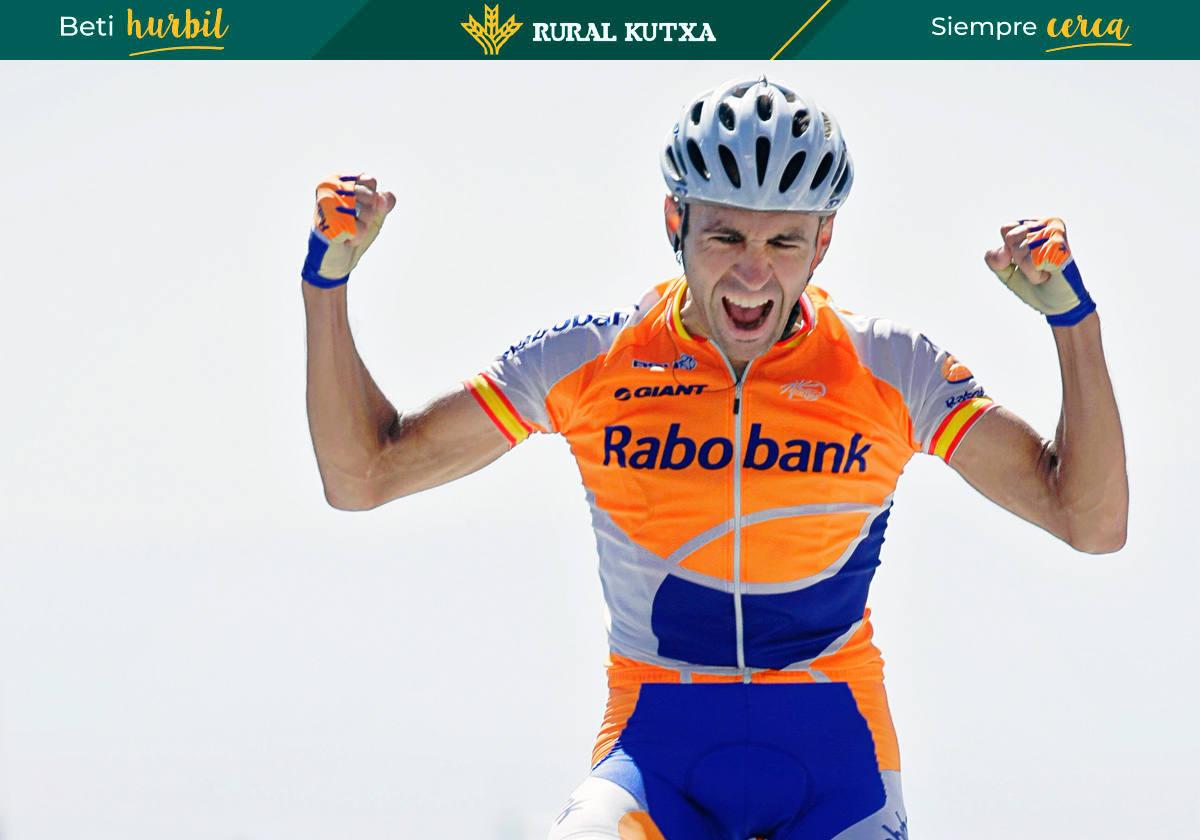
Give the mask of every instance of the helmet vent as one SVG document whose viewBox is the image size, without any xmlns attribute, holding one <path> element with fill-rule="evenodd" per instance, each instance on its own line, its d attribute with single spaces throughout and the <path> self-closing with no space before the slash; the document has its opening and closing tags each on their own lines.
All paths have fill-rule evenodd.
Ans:
<svg viewBox="0 0 1200 840">
<path fill-rule="evenodd" d="M 736 122 L 733 109 L 726 102 L 722 102 L 718 109 L 718 118 L 723 127 L 730 131 L 734 130 Z"/>
<path fill-rule="evenodd" d="M 691 119 L 694 125 L 699 125 L 703 109 L 704 102 L 701 99 L 694 104 L 691 110 Z"/>
<path fill-rule="evenodd" d="M 838 179 L 833 191 L 835 195 L 839 195 L 845 187 L 851 173 L 852 169 L 848 162 L 846 162 L 843 167 L 840 177 Z"/>
<path fill-rule="evenodd" d="M 806 152 L 802 150 L 792 157 L 785 168 L 780 181 L 779 190 L 782 194 L 790 188 L 803 167 L 806 157 Z"/>
<path fill-rule="evenodd" d="M 756 161 L 757 179 L 760 186 L 763 184 L 769 160 L 771 147 L 770 141 L 765 137 L 759 137 L 756 142 Z"/>
<path fill-rule="evenodd" d="M 666 155 L 670 169 L 670 173 L 675 180 L 680 181 L 684 180 L 677 162 L 671 147 L 667 147 L 666 151 Z"/>
<path fill-rule="evenodd" d="M 833 157 L 832 153 L 827 152 L 823 157 L 817 169 L 811 184 L 811 189 L 816 190 L 827 176 L 832 166 L 833 161 Z"/>
<path fill-rule="evenodd" d="M 811 120 L 807 111 L 802 109 L 797 111 L 794 116 L 792 122 L 792 127 L 791 131 L 793 137 L 800 137 L 809 127 Z"/>
<path fill-rule="evenodd" d="M 699 174 L 706 180 L 710 180 L 710 175 L 698 144 L 693 139 L 689 139 L 687 143 L 687 150 L 688 156 L 692 165 Z"/>
<path fill-rule="evenodd" d="M 756 106 L 759 119 L 765 122 L 771 118 L 773 111 L 773 98 L 768 94 L 760 94 L 757 98 Z"/>
<path fill-rule="evenodd" d="M 719 157 L 726 175 L 735 188 L 740 188 L 741 184 L 741 180 L 735 156 L 729 148 L 723 144 L 718 147 Z"/>
<path fill-rule="evenodd" d="M 740 85 L 734 88 L 730 93 L 736 98 L 742 98 L 746 93 L 755 83 L 745 83 L 747 84 Z"/>
</svg>

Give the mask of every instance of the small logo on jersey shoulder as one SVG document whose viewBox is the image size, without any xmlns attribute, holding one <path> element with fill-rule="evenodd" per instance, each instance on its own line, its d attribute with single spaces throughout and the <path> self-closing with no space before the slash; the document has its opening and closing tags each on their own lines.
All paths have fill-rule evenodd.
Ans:
<svg viewBox="0 0 1200 840">
<path fill-rule="evenodd" d="M 945 407 L 948 409 L 960 404 L 976 398 L 983 397 L 985 393 L 983 388 L 978 388 L 945 400 Z"/>
<path fill-rule="evenodd" d="M 707 386 L 703 384 L 697 384 L 689 385 L 680 384 L 676 385 L 652 386 L 643 386 L 632 390 L 626 387 L 617 388 L 612 396 L 619 401 L 626 401 L 632 398 L 663 397 L 668 396 L 685 396 L 701 394 Z"/>
<path fill-rule="evenodd" d="M 697 366 L 697 360 L 692 356 L 682 352 L 673 362 L 640 360 L 642 359 L 632 359 L 632 367 L 637 368 L 660 370 L 665 370 L 669 368 L 683 370 L 694 370 Z"/>
<path fill-rule="evenodd" d="M 973 374 L 967 366 L 960 362 L 952 355 L 948 355 L 943 362 L 941 368 L 941 374 L 944 379 L 953 384 L 965 381 L 972 378 Z"/>
<path fill-rule="evenodd" d="M 814 380 L 798 380 L 781 386 L 779 390 L 791 400 L 815 401 L 826 395 L 828 389 L 824 383 Z"/>
</svg>

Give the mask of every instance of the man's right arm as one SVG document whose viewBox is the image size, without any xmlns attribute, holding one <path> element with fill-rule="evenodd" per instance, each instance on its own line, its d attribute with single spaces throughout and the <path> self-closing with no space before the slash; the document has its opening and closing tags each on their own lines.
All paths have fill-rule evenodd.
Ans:
<svg viewBox="0 0 1200 840">
<path fill-rule="evenodd" d="M 381 229 L 385 217 L 396 204 L 393 194 L 376 192 L 376 181 L 366 175 L 332 175 L 319 183 L 309 255 L 301 274 L 307 326 L 307 410 L 310 430 L 327 501 L 337 509 L 367 510 L 399 497 L 442 484 L 486 466 L 509 448 L 509 441 L 485 413 L 468 390 L 460 386 L 413 412 L 400 414 L 381 392 L 357 353 L 348 322 L 346 282 L 353 268 Z"/>
<path fill-rule="evenodd" d="M 305 283 L 303 290 L 307 322 L 307 405 L 309 425 L 326 498 L 334 508 L 364 511 L 394 499 L 445 483 L 484 467 L 508 450 L 510 444 L 469 393 L 460 386 L 412 412 L 399 413 L 380 390 L 357 353 L 348 323 L 346 286 L 322 290 Z"/>
</svg>

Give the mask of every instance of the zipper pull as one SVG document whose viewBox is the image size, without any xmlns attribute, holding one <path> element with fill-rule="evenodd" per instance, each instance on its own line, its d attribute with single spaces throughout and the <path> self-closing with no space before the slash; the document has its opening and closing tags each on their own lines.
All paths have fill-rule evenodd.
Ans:
<svg viewBox="0 0 1200 840">
<path fill-rule="evenodd" d="M 735 416 L 739 414 L 740 406 L 740 397 L 735 396 L 733 407 L 733 413 Z"/>
</svg>

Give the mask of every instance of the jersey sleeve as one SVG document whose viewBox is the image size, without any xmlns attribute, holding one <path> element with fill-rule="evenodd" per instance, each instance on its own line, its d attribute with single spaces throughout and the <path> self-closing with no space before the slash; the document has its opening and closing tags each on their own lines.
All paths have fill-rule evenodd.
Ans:
<svg viewBox="0 0 1200 840">
<path fill-rule="evenodd" d="M 638 313 L 639 307 L 602 314 L 578 315 L 532 333 L 510 347 L 486 368 L 462 383 L 513 447 L 536 432 L 563 432 L 579 402 L 585 366 L 606 354 L 616 336 Z"/>
<path fill-rule="evenodd" d="M 914 338 L 912 377 L 906 399 L 913 425 L 913 437 L 919 451 L 934 455 L 948 462 L 961 441 L 970 429 L 994 404 L 970 369 L 950 353 L 940 348 L 923 335 L 917 334 Z"/>
<path fill-rule="evenodd" d="M 994 404 L 968 367 L 920 333 L 886 319 L 860 316 L 842 312 L 840 316 L 848 328 L 862 362 L 874 375 L 897 390 L 902 398 L 909 427 L 907 431 L 914 451 L 932 454 L 948 461 L 968 431 Z"/>
</svg>

